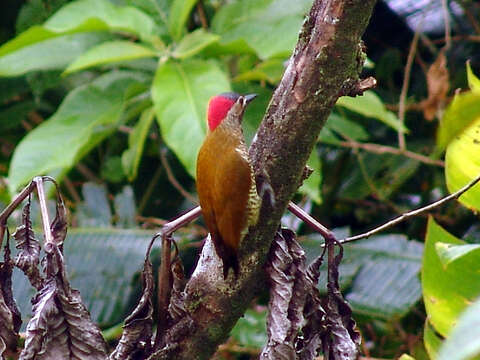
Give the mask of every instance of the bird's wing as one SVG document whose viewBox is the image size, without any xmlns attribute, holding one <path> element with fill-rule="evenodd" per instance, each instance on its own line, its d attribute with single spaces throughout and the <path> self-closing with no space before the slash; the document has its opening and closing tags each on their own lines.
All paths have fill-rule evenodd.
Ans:
<svg viewBox="0 0 480 360">
<path fill-rule="evenodd" d="M 252 173 L 250 165 L 246 157 L 241 154 L 241 149 L 237 147 L 226 150 L 222 155 L 222 167 L 221 171 L 217 171 L 215 178 L 215 186 L 214 199 L 216 218 L 218 229 L 226 245 L 234 249 L 237 249 L 243 233 L 247 226 L 249 193 L 252 183 Z"/>
</svg>

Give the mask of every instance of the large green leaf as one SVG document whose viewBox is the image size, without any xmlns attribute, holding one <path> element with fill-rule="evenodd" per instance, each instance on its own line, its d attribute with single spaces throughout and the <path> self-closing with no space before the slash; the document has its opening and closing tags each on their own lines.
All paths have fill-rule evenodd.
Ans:
<svg viewBox="0 0 480 360">
<path fill-rule="evenodd" d="M 131 281 L 136 273 L 141 271 L 148 243 L 152 236 L 152 231 L 103 229 L 69 229 L 64 245 L 64 252 L 67 265 L 67 272 L 72 286 L 80 291 L 84 302 L 91 314 L 94 321 L 104 325 L 116 323 L 122 321 L 133 298 L 136 298 L 137 286 L 140 282 Z M 31 312 L 31 306 L 30 299 L 34 292 L 27 279 L 19 270 L 15 268 L 13 278 L 13 292 L 22 314 L 25 325 Z"/>
<path fill-rule="evenodd" d="M 467 77 L 469 86 L 472 91 L 472 92 L 479 93 L 480 93 L 480 80 L 473 72 L 470 65 L 470 61 L 467 61 L 466 67 L 467 71 Z"/>
<path fill-rule="evenodd" d="M 361 153 L 360 159 L 353 157 L 349 160 L 350 162 L 344 169 L 345 173 L 338 191 L 342 197 L 350 199 L 361 199 L 373 193 L 382 198 L 388 198 L 398 190 L 400 186 L 415 174 L 420 164 L 419 162 L 413 159 L 407 159 L 400 156 L 385 154 Z"/>
<path fill-rule="evenodd" d="M 319 136 L 319 141 L 329 144 L 333 145 L 338 144 L 341 140 L 336 134 L 340 134 L 343 138 L 347 138 L 358 141 L 363 141 L 368 140 L 369 136 L 368 132 L 364 128 L 363 126 L 336 113 L 331 113 L 328 118 L 326 123 Z"/>
<path fill-rule="evenodd" d="M 440 347 L 442 343 L 442 338 L 437 334 L 435 330 L 432 326 L 428 320 L 425 321 L 423 339 L 424 337 L 424 344 L 430 359 L 437 359 L 437 355 Z"/>
<path fill-rule="evenodd" d="M 440 260 L 436 247 L 438 243 L 457 245 L 461 245 L 465 243 L 444 230 L 430 217 L 428 224 L 426 237 L 422 271 L 422 282 L 424 302 L 429 320 L 436 331 L 444 337 L 448 335 L 461 312 L 480 295 L 480 252 L 472 252 L 450 263 L 445 267 Z"/>
<path fill-rule="evenodd" d="M 28 46 L 56 37 L 68 34 L 83 32 L 108 31 L 123 31 L 149 39 L 155 33 L 155 25 L 153 21 L 150 17 L 134 7 L 117 7 L 107 0 L 81 0 L 70 3 L 61 9 L 56 13 L 42 26 L 34 26 L 19 35 L 10 41 L 0 47 L 0 56 L 2 56 Z"/>
<path fill-rule="evenodd" d="M 129 147 L 122 155 L 122 165 L 125 173 L 129 181 L 133 181 L 137 175 L 138 169 L 143 151 L 145 142 L 154 117 L 154 112 L 153 107 L 149 107 L 148 109 L 144 110 L 133 130 L 129 135 L 128 142 Z"/>
<path fill-rule="evenodd" d="M 56 37 L 50 37 L 41 41 L 32 43 L 31 45 L 20 47 L 15 51 L 9 52 L 4 52 L 3 56 L 0 55 L 0 76 L 10 77 L 24 74 L 30 71 L 43 70 L 62 69 L 92 46 L 111 38 L 108 34 L 94 33 L 84 33 L 82 34 L 73 34 Z M 1 53 L 4 46 L 0 50 Z"/>
<path fill-rule="evenodd" d="M 478 95 L 476 104 L 470 104 L 479 110 L 478 117 L 471 122 L 465 129 L 449 142 L 446 153 L 445 160 L 446 165 L 445 168 L 446 181 L 448 189 L 452 193 L 458 190 L 480 175 L 480 95 Z M 464 205 L 476 211 L 480 211 L 480 184 L 477 184 L 459 198 L 459 201 Z"/>
<path fill-rule="evenodd" d="M 395 130 L 405 132 L 407 131 L 406 127 L 402 125 L 397 116 L 393 113 L 387 110 L 383 102 L 372 90 L 364 92 L 363 96 L 351 97 L 344 96 L 339 98 L 336 104 L 338 106 L 344 107 L 350 110 L 358 113 L 366 117 L 374 118 L 384 123 Z"/>
<path fill-rule="evenodd" d="M 197 0 L 174 0 L 172 4 L 170 9 L 170 13 L 168 19 L 168 26 L 170 33 L 175 40 L 180 39 L 185 26 L 185 24 L 191 11 Z"/>
<path fill-rule="evenodd" d="M 106 0 L 78 0 L 70 3 L 63 7 L 50 18 L 44 25 L 45 29 L 58 33 L 63 33 L 75 31 L 91 31 L 99 30 L 120 31 L 130 33 L 136 35 L 145 40 L 149 40 L 155 33 L 155 24 L 151 17 L 133 6 L 117 6 Z"/>
<path fill-rule="evenodd" d="M 148 41 L 155 35 L 155 22 L 146 14 L 134 7 L 126 6 L 122 7 L 113 5 L 109 0 L 80 0 L 68 4 L 55 13 L 43 26 L 34 26 L 0 47 L 0 76 L 16 76 L 32 70 L 62 68 L 87 49 L 99 42 L 91 40 L 98 37 L 94 35 L 72 36 L 74 34 L 88 32 L 108 31 L 112 32 L 119 31 L 134 35 Z M 85 44 L 85 37 L 91 41 Z M 105 41 L 105 37 L 99 40 Z"/>
<path fill-rule="evenodd" d="M 463 259 L 463 257 L 468 256 L 475 256 L 478 260 L 479 256 L 476 253 L 480 251 L 480 244 L 469 244 L 455 245 L 447 243 L 438 242 L 435 244 L 435 248 L 442 264 L 445 268 L 451 263 L 455 261 Z"/>
<path fill-rule="evenodd" d="M 153 50 L 145 46 L 128 41 L 112 41 L 110 42 L 105 42 L 97 46 L 90 48 L 87 52 L 76 58 L 74 62 L 70 64 L 64 73 L 67 74 L 91 67 L 122 61 L 126 61 L 148 57 L 153 57 L 157 54 Z"/>
<path fill-rule="evenodd" d="M 204 29 L 198 29 L 184 36 L 172 53 L 172 56 L 179 59 L 182 59 L 190 57 L 196 54 L 209 45 L 219 40 L 219 36 L 217 35 L 206 32 Z"/>
<path fill-rule="evenodd" d="M 275 56 L 285 56 L 290 54 L 296 42 L 305 13 L 311 5 L 312 0 L 301 0 L 297 1 L 283 0 L 238 0 L 231 2 L 220 9 L 215 16 L 212 23 L 212 28 L 214 32 L 222 36 L 220 42 L 225 45 L 231 44 L 240 41 L 246 42 L 257 54 L 260 58 L 265 59 Z"/>
<path fill-rule="evenodd" d="M 464 132 L 466 128 L 470 127 L 474 121 L 478 121 L 480 117 L 480 93 L 473 92 L 469 92 L 456 95 L 453 100 L 447 108 L 444 114 L 438 130 L 437 141 L 437 145 L 441 150 L 445 149 L 450 142 L 454 140 L 458 136 Z"/>
<path fill-rule="evenodd" d="M 212 96 L 229 90 L 230 86 L 227 76 L 216 63 L 211 61 L 192 60 L 179 63 L 169 61 L 160 65 L 156 73 L 152 89 L 152 97 L 158 122 L 161 130 L 161 134 L 165 142 L 174 152 L 192 177 L 195 177 L 196 160 L 197 154 L 203 140 L 206 130 L 206 109 L 208 101 Z"/>
<path fill-rule="evenodd" d="M 234 81 L 266 81 L 274 85 L 278 84 L 281 79 L 285 69 L 285 63 L 283 59 L 277 58 L 273 58 L 260 63 L 252 68 L 248 66 L 247 70 L 241 73 L 235 77 Z"/>
<path fill-rule="evenodd" d="M 84 202 L 77 207 L 77 220 L 80 227 L 93 228 L 107 228 L 112 226 L 112 213 L 108 198 L 108 192 L 105 185 L 91 182 L 83 183 L 82 192 Z"/>
<path fill-rule="evenodd" d="M 457 322 L 450 335 L 445 342 L 438 353 L 437 360 L 459 360 L 480 359 L 480 299 L 477 299 L 472 305 L 468 307 L 466 311 L 462 313 Z"/>
<path fill-rule="evenodd" d="M 77 88 L 69 93 L 55 114 L 32 131 L 16 147 L 9 170 L 9 188 L 12 193 L 36 175 L 45 174 L 54 175 L 60 181 L 62 177 L 76 162 L 114 130 L 121 115 L 125 104 L 125 94 L 131 86 L 144 80 L 135 73 L 127 72 L 111 72 L 97 79 L 90 84 Z"/>
<path fill-rule="evenodd" d="M 388 234 L 390 235 L 375 236 L 369 239 L 350 244 L 344 245 L 344 256 L 339 269 L 341 286 L 345 296 L 355 312 L 378 318 L 388 319 L 406 314 L 421 298 L 421 289 L 419 277 L 423 247 L 421 243 L 416 241 L 408 241 L 404 235 Z M 308 261 L 312 260 L 319 255 L 322 249 L 319 245 L 323 241 L 311 235 L 308 240 L 301 243 L 306 249 Z M 322 276 L 319 285 L 321 291 L 326 291 L 325 276 Z M 326 272 L 326 263 L 321 268 L 322 274 Z"/>
</svg>

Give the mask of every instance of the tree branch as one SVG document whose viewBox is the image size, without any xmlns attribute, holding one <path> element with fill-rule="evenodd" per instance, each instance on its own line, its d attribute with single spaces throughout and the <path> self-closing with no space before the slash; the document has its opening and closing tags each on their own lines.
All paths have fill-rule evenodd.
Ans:
<svg viewBox="0 0 480 360">
<path fill-rule="evenodd" d="M 357 235 L 339 240 L 339 243 L 342 244 L 351 242 L 370 237 L 371 236 L 386 229 L 396 225 L 410 218 L 433 209 L 440 206 L 449 201 L 454 199 L 458 199 L 461 195 L 480 182 L 480 175 L 474 179 L 456 192 L 449 195 L 435 202 L 420 208 L 405 213 L 392 220 L 385 223 L 367 232 Z"/>
<path fill-rule="evenodd" d="M 169 339 L 164 343 L 171 345 L 158 353 L 162 359 L 208 359 L 219 344 L 225 340 L 229 332 L 253 298 L 264 285 L 263 265 L 277 227 L 290 199 L 298 188 L 305 165 L 320 132 L 345 83 L 359 80 L 359 76 L 365 57 L 361 49 L 361 38 L 372 12 L 376 0 L 315 0 L 313 6 L 304 23 L 296 47 L 282 80 L 274 94 L 264 119 L 249 152 L 256 173 L 267 177 L 275 195 L 274 206 L 268 201 L 263 201 L 258 222 L 240 245 L 240 274 L 236 280 L 232 275 L 223 281 L 221 262 L 207 242 L 195 271 L 185 289 L 185 307 L 189 318 L 169 329 L 165 336 Z"/>
</svg>

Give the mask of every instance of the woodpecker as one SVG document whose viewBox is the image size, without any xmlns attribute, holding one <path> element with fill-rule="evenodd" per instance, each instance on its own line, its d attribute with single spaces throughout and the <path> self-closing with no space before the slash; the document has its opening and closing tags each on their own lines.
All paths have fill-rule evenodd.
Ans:
<svg viewBox="0 0 480 360">
<path fill-rule="evenodd" d="M 238 246 L 248 231 L 249 227 L 257 222 L 261 201 L 257 191 L 253 169 L 250 162 L 241 124 L 244 112 L 248 103 L 257 96 L 253 94 L 242 96 L 235 93 L 224 93 L 210 98 L 207 114 L 207 134 L 198 154 L 196 174 L 197 178 L 196 183 L 199 200 L 205 222 L 210 233 L 217 253 L 222 260 L 224 278 L 227 277 L 229 268 L 233 268 L 234 274 L 238 277 Z"/>
</svg>

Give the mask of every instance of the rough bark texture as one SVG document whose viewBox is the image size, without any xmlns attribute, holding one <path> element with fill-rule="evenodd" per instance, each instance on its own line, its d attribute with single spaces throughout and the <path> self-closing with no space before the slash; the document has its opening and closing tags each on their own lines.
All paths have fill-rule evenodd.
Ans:
<svg viewBox="0 0 480 360">
<path fill-rule="evenodd" d="M 268 179 L 276 196 L 273 207 L 266 201 L 262 207 L 258 224 L 251 230 L 241 246 L 240 275 L 236 280 L 231 274 L 224 282 L 221 263 L 208 242 L 204 248 L 197 268 L 185 290 L 185 308 L 189 314 L 166 334 L 169 346 L 157 352 L 155 359 L 209 359 L 219 343 L 226 339 L 230 330 L 252 300 L 260 287 L 265 287 L 263 265 L 277 227 L 291 197 L 298 187 L 307 159 L 326 120 L 338 96 L 358 81 L 358 76 L 364 61 L 360 40 L 372 12 L 375 0 L 316 0 L 303 25 L 296 48 L 280 84 L 275 92 L 255 140 L 250 149 L 250 156 L 257 174 Z"/>
</svg>

